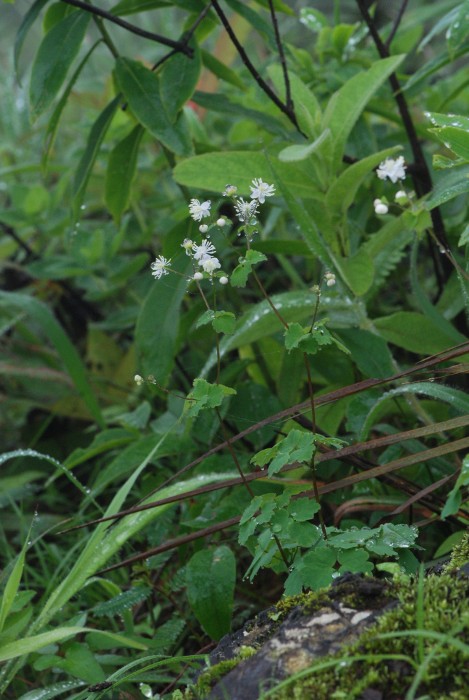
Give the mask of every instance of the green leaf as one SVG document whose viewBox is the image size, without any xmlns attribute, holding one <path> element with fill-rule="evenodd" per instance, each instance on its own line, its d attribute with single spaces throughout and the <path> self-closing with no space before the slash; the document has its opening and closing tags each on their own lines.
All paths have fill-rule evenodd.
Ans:
<svg viewBox="0 0 469 700">
<path fill-rule="evenodd" d="M 220 310 L 221 311 L 206 310 L 198 320 L 195 327 L 198 328 L 211 322 L 213 329 L 218 333 L 232 334 L 234 332 L 236 324 L 236 318 L 233 313 Z"/>
<path fill-rule="evenodd" d="M 343 279 L 356 296 L 362 296 L 369 290 L 372 285 L 375 273 L 373 261 L 363 245 L 354 255 L 348 258 L 342 258 L 338 264 Z"/>
<path fill-rule="evenodd" d="M 181 113 L 177 120 L 173 122 L 174 115 L 167 113 L 160 94 L 160 81 L 157 75 L 137 61 L 119 57 L 116 63 L 116 77 L 133 113 L 140 123 L 168 149 L 178 155 L 189 155 L 191 151 L 190 139 L 184 127 L 183 115 Z"/>
<path fill-rule="evenodd" d="M 222 384 L 211 384 L 202 378 L 196 378 L 193 383 L 194 387 L 193 391 L 189 394 L 186 401 L 188 406 L 187 411 L 189 416 L 197 416 L 201 410 L 220 406 L 226 396 L 237 394 L 235 390 Z"/>
<path fill-rule="evenodd" d="M 294 73 L 289 69 L 289 79 L 291 96 L 294 104 L 296 117 L 300 128 L 303 132 L 311 138 L 318 137 L 318 123 L 321 117 L 321 111 L 319 103 L 313 91 Z M 283 94 L 284 88 L 284 74 L 281 66 L 279 63 L 268 66 L 268 75 L 274 84 L 277 94 Z M 328 128 L 317 139 L 317 143 L 314 150 L 319 148 L 323 140 L 329 136 Z M 287 156 L 287 158 L 280 157 L 280 160 L 297 160 Z M 292 150 L 290 154 L 295 153 Z"/>
<path fill-rule="evenodd" d="M 96 683 L 101 682 L 107 677 L 97 660 L 94 653 L 90 649 L 87 644 L 74 641 L 67 644 L 65 651 L 65 658 L 57 662 L 57 666 L 68 674 L 83 680 L 89 683 Z"/>
<path fill-rule="evenodd" d="M 170 275 L 161 280 L 155 280 L 150 292 L 143 303 L 137 322 L 135 335 L 137 360 L 144 376 L 152 374 L 161 385 L 165 386 L 174 363 L 174 353 L 179 326 L 180 306 L 187 288 L 187 278 L 190 268 L 190 260 L 183 254 L 172 262 L 172 269 L 182 273 L 182 278 L 178 275 Z"/>
<path fill-rule="evenodd" d="M 141 125 L 136 125 L 128 135 L 113 148 L 110 154 L 106 173 L 105 188 L 105 201 L 108 208 L 117 224 L 119 224 L 122 215 L 128 207 L 130 201 L 131 187 L 135 174 L 139 147 L 145 130 Z"/>
<path fill-rule="evenodd" d="M 0 662 L 1 662 L 37 651 L 49 645 L 57 643 L 66 639 L 85 632 L 91 632 L 111 638 L 118 644 L 129 647 L 141 650 L 145 650 L 149 647 L 141 643 L 124 636 L 113 633 L 85 627 L 73 626 L 67 627 L 59 627 L 47 632 L 32 636 L 4 645 L 0 648 Z"/>
<path fill-rule="evenodd" d="M 213 327 L 215 331 L 219 333 L 230 334 L 234 332 L 236 325 L 236 318 L 234 314 L 230 312 L 224 311 L 217 311 L 212 322 Z"/>
<path fill-rule="evenodd" d="M 0 633 L 2 632 L 6 619 L 14 603 L 19 587 L 23 572 L 29 536 L 29 532 L 19 555 L 18 556 L 13 568 L 4 588 L 0 604 Z"/>
<path fill-rule="evenodd" d="M 267 301 L 264 300 L 248 309 L 238 320 L 234 334 L 220 341 L 220 356 L 224 357 L 229 351 L 254 342 L 262 338 L 283 330 L 282 326 Z M 271 300 L 286 322 L 303 321 L 310 319 L 317 299 L 316 295 L 308 290 L 297 292 L 289 292 L 273 295 Z M 323 299 L 322 304 L 329 312 L 337 314 L 341 325 L 357 326 L 360 322 L 355 307 L 340 297 L 332 297 L 328 299 Z M 201 376 L 206 376 L 216 362 L 216 353 L 214 350 L 201 371 Z"/>
<path fill-rule="evenodd" d="M 384 378 L 393 374 L 394 370 L 392 357 L 387 344 L 384 339 L 377 335 L 365 330 L 354 328 L 348 329 L 340 329 L 336 331 L 350 352 L 352 359 L 363 374 L 368 377 L 377 378 Z"/>
<path fill-rule="evenodd" d="M 427 317 L 417 312 L 401 311 L 388 316 L 379 318 L 374 321 L 375 328 L 385 340 L 409 351 L 422 354 L 426 356 L 438 353 L 454 345 L 454 338 L 441 332 L 439 328 Z"/>
<path fill-rule="evenodd" d="M 202 61 L 204 66 L 221 80 L 231 84 L 242 90 L 246 90 L 246 85 L 236 72 L 221 62 L 217 58 L 207 51 L 202 49 L 201 54 Z"/>
<path fill-rule="evenodd" d="M 44 147 L 41 162 L 41 168 L 46 169 L 50 153 L 55 141 L 56 134 L 60 119 L 74 85 L 80 74 L 94 50 L 99 45 L 101 40 L 99 40 L 91 47 L 76 69 L 62 94 L 56 106 L 48 123 L 44 139 Z"/>
<path fill-rule="evenodd" d="M 375 415 L 383 402 L 390 398 L 407 394 L 419 395 L 420 394 L 427 396 L 433 399 L 447 403 L 455 410 L 464 415 L 469 413 L 469 396 L 462 391 L 428 382 L 420 382 L 414 383 L 406 384 L 383 394 L 380 398 L 376 400 L 372 408 L 369 412 L 362 428 L 360 440 L 365 440 L 373 424 Z"/>
<path fill-rule="evenodd" d="M 259 178 L 266 182 L 279 186 L 279 176 L 272 169 L 270 160 L 275 161 L 275 155 L 269 156 L 260 151 L 233 151 L 208 153 L 187 159 L 179 163 L 172 172 L 177 183 L 190 187 L 216 192 L 222 192 L 227 183 L 237 185 L 240 196 L 250 196 L 250 188 L 253 178 Z M 287 186 L 291 188 L 297 196 L 309 199 L 318 195 L 307 168 L 298 164 L 281 163 L 277 162 L 275 168 Z"/>
<path fill-rule="evenodd" d="M 326 204 L 332 213 L 332 219 L 339 218 L 340 215 L 344 215 L 355 200 L 357 192 L 363 181 L 374 168 L 378 166 L 380 162 L 391 156 L 401 149 L 398 145 L 397 147 L 389 148 L 362 159 L 346 168 L 333 182 L 326 195 Z"/>
<path fill-rule="evenodd" d="M 455 484 L 448 496 L 440 516 L 444 520 L 449 516 L 457 513 L 462 503 L 462 498 L 461 489 L 469 484 L 469 454 L 463 460 L 461 467 L 461 471 Z"/>
<path fill-rule="evenodd" d="M 464 159 L 469 160 L 469 129 L 463 129 L 452 126 L 444 126 L 446 127 L 434 128 L 429 130 L 448 148 L 452 150 L 455 154 Z"/>
<path fill-rule="evenodd" d="M 300 593 L 304 589 L 318 590 L 329 585 L 332 581 L 336 559 L 336 555 L 334 551 L 323 546 L 321 547 L 316 547 L 303 557 L 294 565 L 293 570 L 290 574 L 285 583 L 285 595 L 294 595 Z"/>
<path fill-rule="evenodd" d="M 236 563 L 234 555 L 227 546 L 223 545 L 215 549 L 203 550 L 195 553 L 189 561 L 186 567 L 186 579 L 188 600 L 195 615 L 206 633 L 213 639 L 217 641 L 230 630 L 236 578 Z"/>
<path fill-rule="evenodd" d="M 30 86 L 30 95 L 31 115 L 34 120 L 49 107 L 63 84 L 68 71 L 80 48 L 90 19 L 90 14 L 82 11 L 76 11 L 54 26 L 45 36 L 40 46 L 33 64 Z"/>
<path fill-rule="evenodd" d="M 456 197 L 469 191 L 469 165 L 457 165 L 452 172 L 444 171 L 444 175 L 435 186 L 433 191 L 425 202 L 425 206 L 429 211 L 440 205 Z"/>
<path fill-rule="evenodd" d="M 184 54 L 179 52 L 166 61 L 160 74 L 160 96 L 165 111 L 170 121 L 174 122 L 178 113 L 186 103 L 192 96 L 199 78 L 201 67 L 201 60 L 199 48 L 191 42 L 191 47 L 194 51 L 193 57 L 191 58 Z"/>
<path fill-rule="evenodd" d="M 101 113 L 93 125 L 88 138 L 85 150 L 81 158 L 76 171 L 73 184 L 73 202 L 74 218 L 78 219 L 81 205 L 82 205 L 88 182 L 102 142 L 111 123 L 118 106 L 121 100 L 121 96 L 117 95 L 105 108 Z"/>
<path fill-rule="evenodd" d="M 99 603 L 92 608 L 93 615 L 102 616 L 106 615 L 113 616 L 120 615 L 126 610 L 147 599 L 151 592 L 151 588 L 139 585 L 131 588 L 106 601 Z"/>
<path fill-rule="evenodd" d="M 19 60 L 24 42 L 30 29 L 34 24 L 43 7 L 50 1 L 48 0 L 35 0 L 24 16 L 15 38 L 14 51 L 14 68 L 18 82 L 20 83 L 19 76 Z"/>
<path fill-rule="evenodd" d="M 369 560 L 369 555 L 364 549 L 356 549 L 339 552 L 337 557 L 341 565 L 341 573 L 349 572 L 354 573 L 361 573 L 370 574 L 373 570 L 373 565 Z"/>
<path fill-rule="evenodd" d="M 329 129 L 327 129 L 322 132 L 320 136 L 311 143 L 305 144 L 297 144 L 286 147 L 278 155 L 279 160 L 283 162 L 295 162 L 304 160 L 314 153 L 316 153 L 327 139 L 331 137 L 331 133 Z"/>
<path fill-rule="evenodd" d="M 64 692 L 75 690 L 84 686 L 83 681 L 75 680 L 69 680 L 63 681 L 39 689 L 37 688 L 22 695 L 17 700 L 50 700 L 64 694 Z"/>
<path fill-rule="evenodd" d="M 240 258 L 239 263 L 232 272 L 230 279 L 231 285 L 235 287 L 245 287 L 248 277 L 252 270 L 252 267 L 260 262 L 267 260 L 267 257 L 262 253 L 253 249 L 250 249 L 246 251 L 244 258 Z"/>
<path fill-rule="evenodd" d="M 319 511 L 320 507 L 318 503 L 313 499 L 304 497 L 291 501 L 289 508 L 290 515 L 295 521 L 300 522 L 309 521 Z"/>
<path fill-rule="evenodd" d="M 288 436 L 277 443 L 274 447 L 263 450 L 255 455 L 251 460 L 252 463 L 261 467 L 270 462 L 268 472 L 269 476 L 279 472 L 284 465 L 296 462 L 305 463 L 309 463 L 316 450 L 315 443 L 315 436 L 310 433 L 293 429 L 289 432 Z"/>
<path fill-rule="evenodd" d="M 332 166 L 335 171 L 340 167 L 347 140 L 355 124 L 366 105 L 385 81 L 397 68 L 406 56 L 398 55 L 376 61 L 369 70 L 360 72 L 349 80 L 333 95 L 328 104 L 323 119 L 323 128 L 330 128 L 334 144 Z"/>
<path fill-rule="evenodd" d="M 103 426 L 103 420 L 100 409 L 95 396 L 88 382 L 84 365 L 76 349 L 48 307 L 43 303 L 33 297 L 17 293 L 0 291 L 0 305 L 9 309 L 14 308 L 21 312 L 31 315 L 40 326 L 42 330 L 56 349 L 79 394 L 93 417 L 101 428 Z"/>
<path fill-rule="evenodd" d="M 284 334 L 285 340 L 285 346 L 288 351 L 298 347 L 300 341 L 304 336 L 307 331 L 298 323 L 294 322 L 289 324 L 287 329 L 286 329 Z"/>
</svg>

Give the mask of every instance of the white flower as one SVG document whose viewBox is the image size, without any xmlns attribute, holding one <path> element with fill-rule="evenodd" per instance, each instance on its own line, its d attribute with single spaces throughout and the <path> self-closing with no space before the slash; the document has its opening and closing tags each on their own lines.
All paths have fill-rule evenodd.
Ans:
<svg viewBox="0 0 469 700">
<path fill-rule="evenodd" d="M 203 224 L 199 226 L 199 231 L 202 233 L 206 233 L 208 230 L 208 225 L 204 224 Z"/>
<path fill-rule="evenodd" d="M 263 182 L 262 179 L 253 179 L 251 187 L 250 185 L 251 193 L 251 199 L 255 199 L 259 201 L 259 203 L 264 203 L 266 197 L 274 196 L 275 192 L 275 187 Z"/>
<path fill-rule="evenodd" d="M 230 197 L 236 194 L 238 188 L 235 186 L 229 184 L 225 186 L 225 189 L 222 194 L 224 196 L 228 196 Z"/>
<path fill-rule="evenodd" d="M 205 258 L 210 257 L 216 252 L 214 245 L 208 240 L 204 239 L 200 245 L 194 245 L 193 248 L 194 256 L 193 254 L 194 259 L 200 262 L 204 260 Z"/>
<path fill-rule="evenodd" d="M 167 269 L 170 265 L 171 261 L 162 256 L 158 256 L 153 263 L 151 263 L 152 274 L 156 279 L 160 279 L 163 275 L 167 275 L 168 271 Z"/>
<path fill-rule="evenodd" d="M 192 240 L 186 238 L 181 245 L 184 249 L 187 255 L 192 255 L 192 251 L 193 247 L 194 244 Z"/>
<path fill-rule="evenodd" d="M 222 285 L 226 285 L 229 282 L 228 277 L 225 276 L 221 276 L 219 279 L 219 283 Z"/>
<path fill-rule="evenodd" d="M 220 227 L 224 227 L 226 224 L 226 219 L 222 217 L 221 216 L 218 220 L 217 218 L 216 224 Z"/>
<path fill-rule="evenodd" d="M 389 178 L 394 183 L 405 178 L 406 177 L 405 170 L 406 169 L 404 157 L 400 156 L 396 159 L 388 158 L 380 164 L 376 172 L 378 177 L 383 180 Z"/>
<path fill-rule="evenodd" d="M 144 380 L 142 376 L 138 374 L 137 373 L 134 377 L 134 379 L 135 383 L 139 386 L 143 384 L 144 382 Z"/>
<path fill-rule="evenodd" d="M 254 217 L 257 213 L 258 201 L 255 199 L 250 202 L 246 202 L 243 198 L 239 198 L 235 203 L 235 207 L 236 213 L 240 221 L 245 223 L 249 223 L 250 219 Z"/>
<path fill-rule="evenodd" d="M 201 203 L 196 199 L 191 199 L 189 206 L 189 211 L 192 217 L 196 221 L 200 221 L 204 218 L 210 216 L 211 201 L 208 200 Z"/>
<path fill-rule="evenodd" d="M 206 273 L 211 274 L 217 269 L 221 267 L 220 261 L 215 257 L 205 257 L 200 263 L 203 269 Z"/>
<path fill-rule="evenodd" d="M 193 279 L 199 281 L 203 279 L 203 273 L 199 272 L 195 272 L 193 276 Z"/>
<path fill-rule="evenodd" d="M 406 192 L 402 190 L 399 190 L 395 195 L 395 201 L 402 205 L 408 202 L 408 196 Z"/>
<path fill-rule="evenodd" d="M 374 209 L 375 209 L 375 213 L 379 215 L 383 215 L 388 213 L 388 207 L 383 201 L 379 199 L 375 199 L 373 203 Z"/>
<path fill-rule="evenodd" d="M 328 287 L 334 286 L 336 283 L 336 278 L 334 273 L 327 271 L 324 276 L 326 283 Z"/>
</svg>

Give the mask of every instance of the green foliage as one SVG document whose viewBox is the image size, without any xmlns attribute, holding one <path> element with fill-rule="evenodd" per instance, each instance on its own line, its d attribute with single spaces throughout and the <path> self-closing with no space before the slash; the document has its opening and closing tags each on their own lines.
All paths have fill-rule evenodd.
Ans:
<svg viewBox="0 0 469 700">
<path fill-rule="evenodd" d="M 203 550 L 195 553 L 188 562 L 186 566 L 186 579 L 188 600 L 196 617 L 207 634 L 213 639 L 217 640 L 230 631 L 236 575 L 236 560 L 231 550 L 225 546 L 220 546 L 213 550 Z"/>
</svg>

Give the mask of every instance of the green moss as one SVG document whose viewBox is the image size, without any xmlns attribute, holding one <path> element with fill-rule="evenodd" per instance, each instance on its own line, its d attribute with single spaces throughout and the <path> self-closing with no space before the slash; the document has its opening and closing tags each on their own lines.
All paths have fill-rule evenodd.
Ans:
<svg viewBox="0 0 469 700">
<path fill-rule="evenodd" d="M 357 641 L 339 654 L 321 658 L 302 678 L 294 679 L 271 696 L 277 700 L 313 697 L 317 700 L 336 700 L 360 698 L 367 687 L 382 691 L 388 700 L 402 698 L 410 686 L 423 659 L 429 663 L 418 687 L 418 695 L 425 695 L 433 700 L 461 700 L 466 696 L 469 683 L 469 672 L 466 667 L 467 655 L 450 642 L 455 639 L 469 646 L 469 624 L 468 585 L 467 578 L 453 573 L 446 573 L 440 576 L 433 575 L 426 578 L 423 587 L 423 619 L 419 629 L 448 635 L 447 641 L 426 636 L 421 645 L 421 658 L 419 654 L 418 636 L 414 634 L 383 639 L 380 635 L 414 630 L 419 628 L 417 606 L 418 588 L 414 579 L 403 577 L 395 582 L 393 588 L 400 604 L 379 618 L 376 624 L 364 631 Z M 376 659 L 376 655 L 399 655 L 404 658 Z M 359 655 L 366 655 L 367 659 L 353 662 L 346 660 Z M 321 669 L 329 661 L 336 665 Z"/>
<path fill-rule="evenodd" d="M 455 570 L 460 568 L 464 565 L 469 562 L 469 531 L 463 537 L 460 543 L 454 547 L 450 560 L 446 566 L 445 569 L 446 572 Z"/>
<path fill-rule="evenodd" d="M 255 654 L 257 650 L 253 647 L 247 646 L 241 646 L 236 656 L 232 659 L 223 661 L 213 666 L 201 673 L 194 685 L 186 689 L 186 694 L 175 698 L 173 693 L 172 700 L 189 700 L 202 699 L 208 696 L 214 685 L 241 662 Z"/>
<path fill-rule="evenodd" d="M 329 597 L 327 593 L 327 589 L 322 589 L 318 591 L 311 591 L 297 595 L 284 597 L 275 605 L 275 609 L 269 613 L 269 617 L 274 621 L 279 622 L 283 621 L 294 608 L 301 607 L 305 614 L 311 614 L 322 608 L 329 601 Z"/>
</svg>

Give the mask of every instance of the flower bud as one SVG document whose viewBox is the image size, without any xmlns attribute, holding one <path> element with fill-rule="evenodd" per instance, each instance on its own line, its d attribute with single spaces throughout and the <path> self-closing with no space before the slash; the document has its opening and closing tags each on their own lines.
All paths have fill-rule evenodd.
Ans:
<svg viewBox="0 0 469 700">
<path fill-rule="evenodd" d="M 193 276 L 193 279 L 197 281 L 199 281 L 203 279 L 203 273 L 199 272 L 195 272 Z"/>
<path fill-rule="evenodd" d="M 199 231 L 202 233 L 206 233 L 208 230 L 208 225 L 204 224 L 203 224 L 199 226 Z"/>
<path fill-rule="evenodd" d="M 220 284 L 225 285 L 229 283 L 228 277 L 224 276 L 221 276 L 219 279 Z"/>
</svg>

